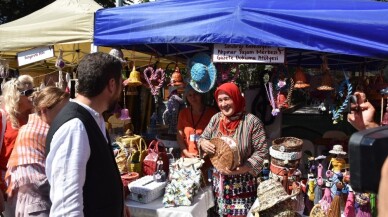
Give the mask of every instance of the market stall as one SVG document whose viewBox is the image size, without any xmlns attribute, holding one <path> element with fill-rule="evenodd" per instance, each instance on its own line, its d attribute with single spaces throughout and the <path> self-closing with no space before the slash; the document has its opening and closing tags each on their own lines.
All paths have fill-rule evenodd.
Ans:
<svg viewBox="0 0 388 217">
<path fill-rule="evenodd" d="M 128 48 L 161 56 L 171 56 L 186 59 L 190 70 L 192 58 L 201 52 L 213 55 L 212 62 L 221 62 L 217 69 L 219 82 L 242 79 L 246 83 L 253 81 L 255 73 L 251 73 L 247 76 L 237 73 L 243 67 L 233 67 L 234 61 L 215 61 L 229 59 L 236 60 L 243 59 L 250 54 L 251 47 L 261 54 L 280 53 L 285 52 L 284 59 L 276 63 L 264 61 L 260 64 L 276 65 L 276 69 L 250 70 L 260 75 L 260 90 L 254 90 L 263 93 L 264 97 L 253 96 L 252 111 L 260 104 L 270 104 L 272 117 L 281 114 L 283 110 L 277 105 L 291 106 L 289 99 L 293 87 L 302 89 L 307 88 L 310 84 L 298 87 L 294 85 L 292 79 L 298 79 L 290 75 L 287 67 L 291 66 L 296 68 L 291 74 L 296 75 L 303 68 L 318 72 L 315 81 L 311 79 L 311 89 L 321 91 L 316 98 L 323 101 L 333 93 L 336 102 L 331 102 L 333 106 L 326 107 L 314 102 L 312 107 L 321 107 L 317 112 L 317 120 L 323 119 L 322 113 L 333 125 L 343 120 L 342 114 L 354 89 L 349 74 L 354 77 L 356 71 L 362 74 L 367 70 L 381 70 L 386 67 L 388 56 L 388 38 L 383 36 L 388 29 L 388 4 L 379 2 L 359 0 L 355 1 L 346 0 L 336 1 L 299 1 L 292 4 L 287 1 L 250 1 L 246 0 L 234 1 L 196 0 L 183 1 L 175 0 L 165 0 L 133 6 L 100 10 L 96 11 L 94 41 L 96 45 Z M 284 189 L 289 194 L 297 195 L 297 191 L 303 191 L 307 202 L 303 203 L 303 197 L 298 199 L 300 213 L 309 214 L 314 204 L 318 204 L 320 211 L 328 213 L 332 198 L 339 204 L 340 198 L 331 194 L 344 190 L 349 192 L 349 166 L 344 164 L 348 154 L 342 145 L 334 144 L 326 147 L 327 160 L 314 151 L 306 150 L 307 141 L 290 137 L 274 139 L 270 162 L 262 169 L 282 181 Z M 284 200 L 279 199 L 272 204 L 256 209 L 257 212 L 265 212 L 276 204 L 283 202 L 291 197 L 285 196 Z M 274 101 L 281 97 L 285 100 L 281 103 Z M 341 79 L 331 78 L 332 72 Z M 327 168 L 328 174 L 324 174 L 322 167 Z M 303 174 L 299 171 L 300 165 L 304 168 Z M 249 61 L 236 62 L 248 65 Z M 230 55 L 237 53 L 244 57 Z M 227 69 L 222 68 L 222 64 L 227 65 Z M 323 178 L 328 181 L 326 187 Z M 316 135 L 324 135 L 320 131 Z M 224 75 L 228 79 L 222 80 Z M 298 183 L 299 187 L 292 185 Z M 299 182 L 302 178 L 305 182 Z"/>
</svg>

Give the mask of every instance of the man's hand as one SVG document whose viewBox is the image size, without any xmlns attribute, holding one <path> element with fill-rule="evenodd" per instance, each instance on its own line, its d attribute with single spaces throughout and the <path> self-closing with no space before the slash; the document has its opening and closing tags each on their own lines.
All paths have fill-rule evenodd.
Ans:
<svg viewBox="0 0 388 217">
<path fill-rule="evenodd" d="M 378 123 L 374 122 L 375 109 L 371 103 L 367 101 L 365 94 L 365 93 L 355 91 L 354 95 L 357 99 L 357 103 L 351 103 L 351 112 L 348 114 L 347 119 L 350 124 L 358 130 L 363 130 L 375 127 L 378 127 Z"/>
</svg>

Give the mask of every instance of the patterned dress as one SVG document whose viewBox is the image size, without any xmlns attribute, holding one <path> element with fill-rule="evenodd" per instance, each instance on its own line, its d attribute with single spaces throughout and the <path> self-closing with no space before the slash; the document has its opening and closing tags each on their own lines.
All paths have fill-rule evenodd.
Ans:
<svg viewBox="0 0 388 217">
<path fill-rule="evenodd" d="M 263 161 L 268 158 L 268 147 L 265 133 L 263 125 L 260 119 L 251 114 L 244 114 L 234 134 L 228 135 L 237 141 L 241 161 L 241 165 L 245 165 L 253 169 L 253 175 L 248 173 L 239 175 L 224 175 L 220 173 L 215 169 L 213 171 L 213 186 L 216 199 L 216 203 L 218 210 L 219 216 L 246 216 L 257 196 L 257 177 L 261 171 L 263 165 Z M 220 112 L 214 115 L 202 134 L 201 138 L 209 140 L 212 138 L 223 136 L 219 129 L 220 120 L 222 116 Z"/>
</svg>

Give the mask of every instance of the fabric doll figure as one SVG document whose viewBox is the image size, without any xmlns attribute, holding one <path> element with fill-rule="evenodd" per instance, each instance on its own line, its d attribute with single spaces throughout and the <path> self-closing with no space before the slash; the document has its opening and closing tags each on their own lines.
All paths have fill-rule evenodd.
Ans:
<svg viewBox="0 0 388 217">
<path fill-rule="evenodd" d="M 263 168 L 261 172 L 262 177 L 262 181 L 264 181 L 268 179 L 269 179 L 270 170 L 269 167 L 269 161 L 266 159 L 265 161 L 264 159 Z"/>
<path fill-rule="evenodd" d="M 322 162 L 325 158 L 326 160 L 326 156 L 322 155 L 319 156 L 314 159 L 317 161 L 318 161 L 317 172 L 317 176 L 315 189 L 314 194 L 315 194 L 314 203 L 315 204 L 319 203 L 322 197 L 324 184 L 323 181 L 323 169 Z"/>
<path fill-rule="evenodd" d="M 163 120 L 165 125 L 168 125 L 168 133 L 171 134 L 176 134 L 177 130 L 178 114 L 179 116 L 180 107 L 183 103 L 183 100 L 176 94 L 172 94 L 174 95 L 170 95 L 170 96 L 167 103 L 167 109 L 164 111 L 163 116 Z"/>
</svg>

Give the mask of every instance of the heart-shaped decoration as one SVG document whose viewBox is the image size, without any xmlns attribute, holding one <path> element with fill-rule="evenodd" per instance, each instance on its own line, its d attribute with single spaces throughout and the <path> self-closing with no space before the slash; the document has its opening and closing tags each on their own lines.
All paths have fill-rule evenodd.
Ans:
<svg viewBox="0 0 388 217">
<path fill-rule="evenodd" d="M 151 90 L 151 94 L 155 96 L 156 95 L 158 95 L 161 88 L 164 82 L 165 78 L 165 73 L 163 69 L 159 68 L 156 70 L 155 71 L 152 67 L 148 67 L 143 71 L 144 77 L 149 86 Z"/>
</svg>

